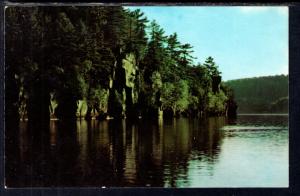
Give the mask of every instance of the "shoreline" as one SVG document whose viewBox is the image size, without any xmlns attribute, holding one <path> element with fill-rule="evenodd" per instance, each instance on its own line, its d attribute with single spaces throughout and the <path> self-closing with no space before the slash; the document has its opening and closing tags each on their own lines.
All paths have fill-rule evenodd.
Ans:
<svg viewBox="0 0 300 196">
<path fill-rule="evenodd" d="M 238 113 L 237 116 L 287 116 L 290 114 L 288 113 Z"/>
<path fill-rule="evenodd" d="M 237 116 L 289 116 L 289 114 L 287 113 L 259 113 L 261 114 L 255 113 L 238 113 Z M 59 121 L 59 119 L 57 118 L 50 118 L 50 121 Z M 112 117 L 108 117 L 104 119 L 102 120 L 111 120 L 115 118 Z M 28 121 L 28 118 L 24 118 L 26 119 L 20 119 L 20 122 Z M 78 117 L 77 120 L 85 120 L 85 118 L 83 117 Z M 97 120 L 97 118 L 95 117 L 91 117 L 91 120 Z M 216 116 L 210 116 L 213 117 L 218 117 Z M 125 117 L 124 119 L 126 119 Z M 141 119 L 140 117 L 139 119 Z"/>
</svg>

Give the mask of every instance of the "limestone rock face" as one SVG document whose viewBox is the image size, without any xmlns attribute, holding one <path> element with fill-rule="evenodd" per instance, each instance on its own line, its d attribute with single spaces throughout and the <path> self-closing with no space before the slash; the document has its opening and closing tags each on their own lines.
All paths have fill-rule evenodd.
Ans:
<svg viewBox="0 0 300 196">
<path fill-rule="evenodd" d="M 126 57 L 122 62 L 122 66 L 125 70 L 126 84 L 127 87 L 133 88 L 134 86 L 134 84 L 136 73 L 135 57 L 134 55 L 130 53 L 131 54 L 126 55 Z"/>
<path fill-rule="evenodd" d="M 126 55 L 124 59 L 120 62 L 116 62 L 116 68 L 114 71 L 112 79 L 111 84 L 108 107 L 109 109 L 108 111 L 109 115 L 115 118 L 121 118 L 125 116 L 128 117 L 132 116 L 134 112 L 134 104 L 136 104 L 138 99 L 138 90 L 136 89 L 137 69 L 135 57 L 132 53 Z"/>
<path fill-rule="evenodd" d="M 136 118 L 138 112 L 136 111 L 137 109 L 138 95 L 139 91 L 136 84 L 137 84 L 138 80 L 138 68 L 137 68 L 135 56 L 131 53 L 125 56 L 127 57 L 123 60 L 123 67 L 125 70 L 126 85 L 125 90 L 126 99 L 125 102 L 126 107 L 125 108 L 126 117 L 129 118 Z"/>
</svg>

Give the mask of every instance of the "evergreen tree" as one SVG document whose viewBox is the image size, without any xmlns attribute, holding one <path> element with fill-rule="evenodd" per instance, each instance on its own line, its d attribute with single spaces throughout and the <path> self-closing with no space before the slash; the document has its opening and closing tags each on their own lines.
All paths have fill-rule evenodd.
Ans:
<svg viewBox="0 0 300 196">
<path fill-rule="evenodd" d="M 203 64 L 208 70 L 209 74 L 212 78 L 214 76 L 218 76 L 222 73 L 218 70 L 218 67 L 214 61 L 214 60 L 210 55 L 206 60 L 204 64 Z"/>
<path fill-rule="evenodd" d="M 7 21 L 6 26 L 6 86 L 9 90 L 6 97 L 6 115 L 18 119 L 19 112 L 28 114 L 29 122 L 39 121 L 45 124 L 49 123 L 49 112 L 50 101 L 58 103 L 54 113 L 61 120 L 76 119 L 77 103 L 81 99 L 87 106 L 86 118 L 90 120 L 92 110 L 102 114 L 107 110 L 108 114 L 116 118 L 122 117 L 125 110 L 128 117 L 140 110 L 143 115 L 157 116 L 159 108 L 166 110 L 172 110 L 172 114 L 187 113 L 206 113 L 219 114 L 224 112 L 227 98 L 231 96 L 229 91 L 224 84 L 221 84 L 221 73 L 212 57 L 208 57 L 203 65 L 199 64 L 195 66 L 192 47 L 189 43 L 181 44 L 176 33 L 167 36 L 162 28 L 153 20 L 149 25 L 147 19 L 140 10 L 126 10 L 119 6 L 98 7 L 11 7 L 6 10 Z M 278 101 L 272 105 L 279 105 L 284 101 Z M 125 69 L 129 64 L 131 71 Z M 136 94 L 134 100 L 132 94 Z"/>
</svg>

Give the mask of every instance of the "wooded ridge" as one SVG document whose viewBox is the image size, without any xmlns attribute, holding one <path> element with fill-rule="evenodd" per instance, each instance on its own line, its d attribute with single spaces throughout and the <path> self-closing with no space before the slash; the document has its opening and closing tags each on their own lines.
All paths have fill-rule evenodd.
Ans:
<svg viewBox="0 0 300 196">
<path fill-rule="evenodd" d="M 288 113 L 288 75 L 277 75 L 275 76 L 270 76 L 250 78 L 240 79 L 228 81 L 227 80 L 226 85 L 230 86 L 234 90 L 235 94 L 235 99 L 238 105 L 238 113 L 259 113 L 263 112 L 268 113 Z"/>
<path fill-rule="evenodd" d="M 5 27 L 5 43 L 6 47 L 5 56 L 6 119 L 28 118 L 30 122 L 48 122 L 51 116 L 63 120 L 75 119 L 79 117 L 103 119 L 107 117 L 118 118 L 149 118 L 157 117 L 161 112 L 165 116 L 188 116 L 229 115 L 235 113 L 236 105 L 233 99 L 233 91 L 222 81 L 221 72 L 211 56 L 203 64 L 194 62 L 192 47 L 189 43 L 180 43 L 176 33 L 167 36 L 164 31 L 156 21 L 149 21 L 140 10 L 131 11 L 118 6 L 92 7 L 44 7 L 8 7 L 5 11 L 6 22 Z"/>
</svg>

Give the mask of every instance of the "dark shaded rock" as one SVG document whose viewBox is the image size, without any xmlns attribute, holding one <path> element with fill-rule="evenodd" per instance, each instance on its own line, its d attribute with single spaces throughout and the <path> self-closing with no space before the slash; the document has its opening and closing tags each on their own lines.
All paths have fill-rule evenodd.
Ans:
<svg viewBox="0 0 300 196">
<path fill-rule="evenodd" d="M 220 88 L 220 84 L 222 79 L 221 76 L 213 76 L 212 79 L 212 89 L 213 93 L 215 93 L 219 92 Z"/>
<path fill-rule="evenodd" d="M 98 120 L 105 120 L 107 118 L 108 114 L 102 111 L 101 111 L 97 117 L 95 118 Z"/>
<path fill-rule="evenodd" d="M 236 118 L 237 116 L 237 109 L 238 107 L 235 101 L 231 99 L 229 99 L 227 105 L 227 116 L 231 118 Z"/>
<path fill-rule="evenodd" d="M 168 119 L 169 118 L 173 118 L 174 116 L 174 112 L 172 108 L 167 108 L 163 110 L 163 118 Z"/>
</svg>

